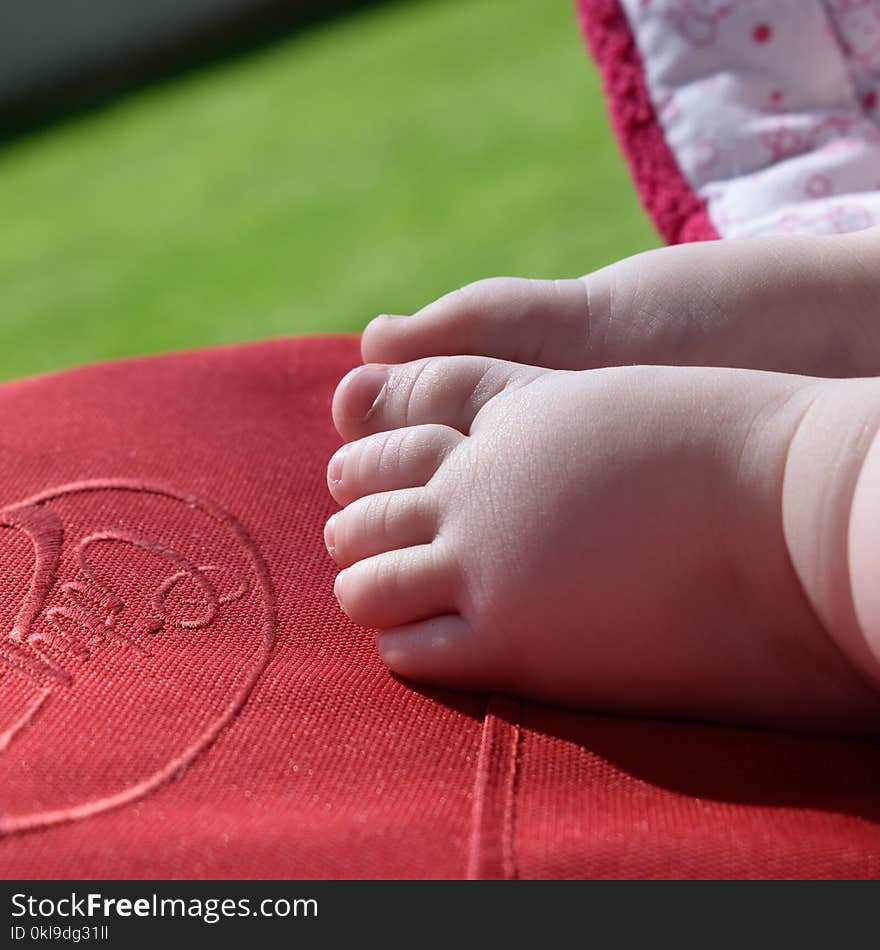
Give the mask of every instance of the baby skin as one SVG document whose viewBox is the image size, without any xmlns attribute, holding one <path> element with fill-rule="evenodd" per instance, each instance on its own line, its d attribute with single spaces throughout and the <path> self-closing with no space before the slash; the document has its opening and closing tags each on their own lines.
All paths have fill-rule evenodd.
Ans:
<svg viewBox="0 0 880 950">
<path fill-rule="evenodd" d="M 407 679 L 443 686 L 504 692 L 581 708 L 864 735 L 880 735 L 880 560 L 874 538 L 880 527 L 880 438 L 880 341 L 872 337 L 871 236 L 760 241 L 674 248 L 643 255 L 575 282 L 487 281 L 440 300 L 414 317 L 379 317 L 364 332 L 366 364 L 343 379 L 334 397 L 334 421 L 346 444 L 328 465 L 329 490 L 344 509 L 327 522 L 325 542 L 341 569 L 334 589 L 343 609 L 354 621 L 379 630 L 378 649 L 389 668 Z"/>
</svg>

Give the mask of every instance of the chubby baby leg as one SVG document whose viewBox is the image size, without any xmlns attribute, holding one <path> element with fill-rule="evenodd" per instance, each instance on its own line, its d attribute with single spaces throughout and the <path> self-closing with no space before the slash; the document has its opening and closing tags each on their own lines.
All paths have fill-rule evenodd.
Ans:
<svg viewBox="0 0 880 950">
<path fill-rule="evenodd" d="M 865 679 L 880 690 L 880 435 L 880 379 L 857 379 L 823 384 L 792 439 L 783 489 L 783 512 L 786 536 L 794 567 L 814 610 L 840 650 Z"/>
</svg>

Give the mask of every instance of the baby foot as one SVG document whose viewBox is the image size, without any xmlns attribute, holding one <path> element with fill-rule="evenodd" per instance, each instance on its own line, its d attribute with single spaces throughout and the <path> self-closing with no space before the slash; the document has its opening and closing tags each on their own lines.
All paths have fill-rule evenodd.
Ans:
<svg viewBox="0 0 880 950">
<path fill-rule="evenodd" d="M 372 321 L 363 333 L 362 352 L 366 362 L 397 363 L 435 355 L 474 354 L 556 369 L 579 369 L 630 364 L 709 365 L 760 369 L 834 377 L 880 375 L 880 322 L 877 318 L 879 228 L 853 234 L 818 237 L 789 236 L 709 242 L 658 249 L 624 260 L 578 280 L 545 281 L 499 278 L 481 281 L 441 298 L 412 317 L 382 316 Z"/>
<path fill-rule="evenodd" d="M 459 356 L 355 369 L 339 385 L 334 402 L 334 421 L 348 444 L 334 456 L 327 471 L 331 492 L 345 508 L 327 523 L 326 543 L 342 569 L 334 588 L 344 611 L 357 622 L 380 629 L 378 647 L 388 667 L 405 677 L 438 685 L 510 692 L 556 703 L 630 713 L 668 715 L 851 732 L 877 731 L 880 720 L 880 662 L 858 627 L 848 585 L 846 520 L 859 468 L 880 420 L 880 388 L 875 380 L 829 381 L 736 369 L 629 367 L 577 372 L 552 371 L 479 357 Z"/>
</svg>

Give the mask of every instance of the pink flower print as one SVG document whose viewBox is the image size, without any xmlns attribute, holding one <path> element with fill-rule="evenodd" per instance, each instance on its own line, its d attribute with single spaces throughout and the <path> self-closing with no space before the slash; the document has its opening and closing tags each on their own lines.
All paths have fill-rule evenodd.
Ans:
<svg viewBox="0 0 880 950">
<path fill-rule="evenodd" d="M 794 233 L 799 232 L 804 221 L 803 217 L 796 213 L 789 213 L 782 216 L 779 220 L 777 224 L 772 230 L 784 233 Z"/>
<path fill-rule="evenodd" d="M 755 25 L 752 31 L 752 39 L 755 44 L 762 45 L 767 43 L 773 38 L 773 29 L 771 25 L 765 22 L 762 22 Z"/>
<path fill-rule="evenodd" d="M 814 198 L 819 198 L 824 197 L 830 194 L 832 190 L 832 183 L 830 177 L 824 174 L 813 174 L 807 178 L 804 187 L 804 191 L 807 197 Z"/>
<path fill-rule="evenodd" d="M 658 116 L 662 124 L 667 125 L 676 121 L 681 116 L 681 111 L 677 96 L 674 91 L 669 91 L 659 97 L 656 106 Z"/>
<path fill-rule="evenodd" d="M 674 0 L 670 14 L 678 32 L 696 47 L 709 47 L 716 44 L 720 21 L 729 14 L 735 5 L 735 0 Z"/>
<path fill-rule="evenodd" d="M 771 153 L 772 160 L 776 161 L 805 151 L 809 143 L 807 138 L 801 131 L 780 126 L 770 131 L 763 133 L 759 137 L 761 142 Z"/>
<path fill-rule="evenodd" d="M 846 54 L 868 68 L 878 64 L 880 57 L 880 0 L 830 0 L 828 8 L 837 19 Z"/>
<path fill-rule="evenodd" d="M 692 152 L 692 156 L 695 167 L 701 171 L 705 171 L 717 164 L 719 157 L 719 149 L 717 144 L 711 140 L 702 140 L 694 143 Z"/>
<path fill-rule="evenodd" d="M 806 215 L 798 211 L 789 212 L 781 216 L 767 230 L 773 233 L 811 233 L 815 234 L 844 233 L 866 229 L 874 224 L 872 214 L 866 209 L 854 204 L 836 203 L 813 215 Z"/>
<path fill-rule="evenodd" d="M 834 233 L 844 233 L 866 229 L 872 226 L 874 222 L 871 212 L 857 205 L 837 204 L 829 207 L 823 219 L 827 224 L 830 231 Z"/>
</svg>

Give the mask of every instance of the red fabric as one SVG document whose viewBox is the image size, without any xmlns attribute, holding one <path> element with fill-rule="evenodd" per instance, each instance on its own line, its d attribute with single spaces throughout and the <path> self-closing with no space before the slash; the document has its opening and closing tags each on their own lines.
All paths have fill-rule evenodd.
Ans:
<svg viewBox="0 0 880 950">
<path fill-rule="evenodd" d="M 334 507 L 324 488 L 325 462 L 339 443 L 328 419 L 332 387 L 358 360 L 356 339 L 283 341 L 98 366 L 0 387 L 0 523 L 0 731 L 0 874 L 11 878 L 490 877 L 876 877 L 880 872 L 880 746 L 866 741 L 811 738 L 691 724 L 619 719 L 553 709 L 511 699 L 421 690 L 394 679 L 379 662 L 371 634 L 344 619 L 332 595 L 333 568 L 322 546 L 322 524 Z"/>
<path fill-rule="evenodd" d="M 666 242 L 671 244 L 716 239 L 718 235 L 709 217 L 705 202 L 693 191 L 683 175 L 667 143 L 650 99 L 641 58 L 619 0 L 577 0 L 577 8 L 582 30 L 601 73 L 612 125 L 627 161 L 643 204 Z"/>
</svg>

